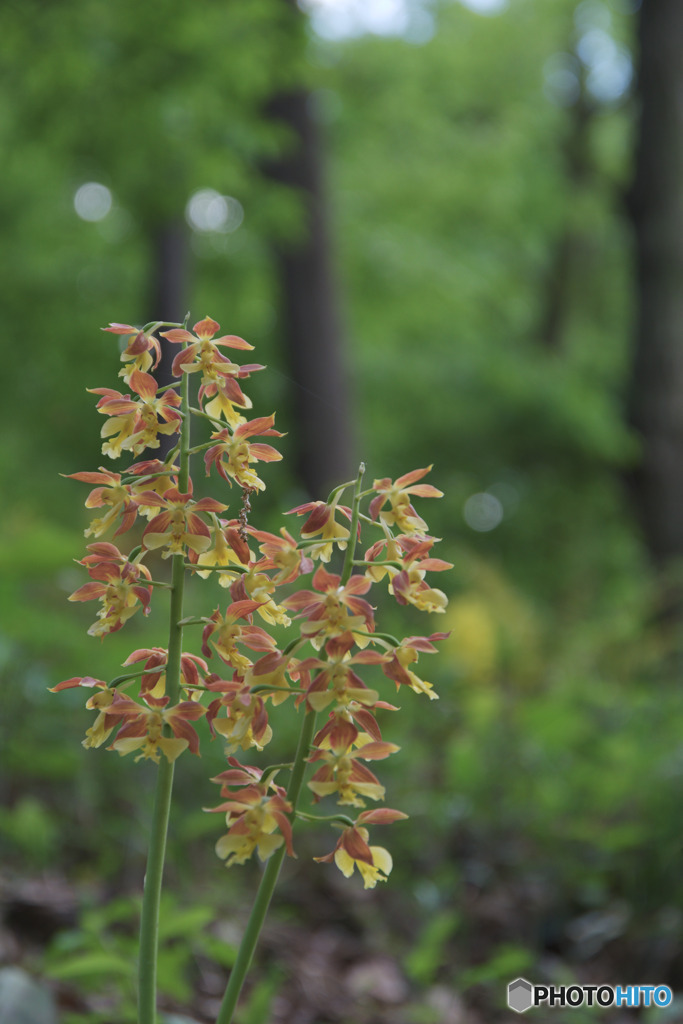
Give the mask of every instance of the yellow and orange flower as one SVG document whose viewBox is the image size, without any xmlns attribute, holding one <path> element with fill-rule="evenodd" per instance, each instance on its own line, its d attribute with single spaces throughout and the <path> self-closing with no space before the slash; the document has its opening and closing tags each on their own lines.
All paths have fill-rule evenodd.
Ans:
<svg viewBox="0 0 683 1024">
<path fill-rule="evenodd" d="M 289 626 L 291 621 L 284 608 L 273 600 L 272 594 L 276 588 L 276 583 L 264 573 L 255 571 L 255 567 L 251 566 L 248 572 L 242 574 L 231 586 L 231 595 L 234 600 L 245 600 L 250 599 L 258 603 L 256 610 L 260 617 L 270 624 L 275 625 Z"/>
<path fill-rule="evenodd" d="M 379 699 L 378 691 L 368 688 L 351 666 L 358 664 L 383 664 L 389 657 L 373 650 L 362 650 L 352 656 L 349 652 L 352 645 L 352 637 L 346 633 L 341 636 L 329 640 L 325 647 L 326 658 L 306 658 L 298 664 L 296 672 L 299 675 L 312 669 L 321 669 L 305 688 L 307 704 L 317 712 L 335 701 L 344 708 L 352 703 L 368 706 L 373 706 Z"/>
<path fill-rule="evenodd" d="M 261 365 L 251 364 L 247 367 L 236 367 L 232 364 L 235 372 L 218 374 L 218 380 L 214 383 L 202 384 L 199 390 L 199 401 L 207 415 L 216 420 L 225 420 L 233 430 L 246 421 L 246 416 L 237 410 L 253 408 L 251 400 L 242 390 L 237 381 L 237 377 L 249 376 L 248 370 L 262 369 Z"/>
<path fill-rule="evenodd" d="M 214 339 L 221 326 L 210 317 L 206 317 L 193 326 L 194 334 L 183 328 L 175 328 L 162 333 L 162 337 L 175 344 L 181 344 L 185 346 L 174 359 L 172 370 L 173 376 L 180 376 L 184 372 L 189 373 L 201 371 L 203 384 L 215 383 L 221 375 L 236 373 L 240 367 L 231 362 L 219 349 L 225 347 L 241 350 L 252 350 L 253 346 L 240 337 L 233 335 L 225 335 Z"/>
<path fill-rule="evenodd" d="M 202 652 L 205 657 L 211 657 L 211 651 L 208 645 L 209 639 L 221 659 L 242 674 L 251 664 L 250 660 L 237 649 L 236 644 L 240 643 L 255 651 L 269 652 L 276 649 L 276 644 L 272 637 L 261 628 L 248 623 L 240 624 L 239 619 L 248 619 L 258 607 L 258 602 L 251 600 L 244 600 L 230 603 L 223 615 L 218 608 L 207 620 L 203 633 Z"/>
<path fill-rule="evenodd" d="M 269 697 L 274 706 L 281 704 L 290 696 L 287 673 L 292 660 L 277 649 L 265 654 L 246 670 L 244 676 L 244 683 L 251 688 L 259 687 L 259 693 L 265 697 Z M 272 691 L 268 691 L 269 686 L 273 687 Z"/>
<path fill-rule="evenodd" d="M 129 562 L 113 544 L 100 542 L 87 546 L 90 553 L 79 563 L 86 566 L 92 581 L 79 588 L 69 597 L 70 601 L 85 601 L 97 599 L 102 601 L 102 607 L 97 615 L 97 620 L 88 630 L 88 635 L 101 636 L 118 631 L 135 612 L 141 603 L 144 614 L 148 614 L 152 588 L 144 584 L 143 580 L 151 580 L 148 568 L 139 562 Z"/>
<path fill-rule="evenodd" d="M 98 484 L 89 494 L 85 503 L 85 508 L 99 508 L 109 506 L 109 511 L 102 517 L 94 518 L 85 532 L 85 536 L 99 537 L 108 531 L 111 526 L 121 517 L 121 523 L 113 536 L 117 536 L 131 528 L 136 518 L 137 504 L 132 495 L 130 486 L 121 483 L 121 475 L 100 467 L 99 472 L 81 472 L 67 475 L 68 477 L 85 483 Z"/>
<path fill-rule="evenodd" d="M 310 557 L 319 559 L 323 562 L 329 562 L 336 543 L 341 551 L 346 548 L 350 533 L 349 529 L 336 522 L 335 513 L 338 509 L 347 519 L 351 520 L 351 511 L 348 507 L 339 505 L 336 500 L 330 504 L 320 501 L 309 502 L 291 509 L 287 514 L 293 514 L 302 515 L 310 512 L 309 517 L 303 525 L 300 532 L 302 539 L 307 540 L 320 534 L 320 542 L 313 544 L 306 549 Z"/>
<path fill-rule="evenodd" d="M 140 680 L 140 695 L 147 693 L 156 698 L 164 696 L 166 688 L 166 679 L 165 670 L 168 656 L 166 648 L 157 647 L 146 649 L 137 649 L 122 663 L 126 667 L 136 664 L 141 661 L 145 661 L 144 672 Z M 181 652 L 180 681 L 181 686 L 190 690 L 190 694 L 203 684 L 201 680 L 208 674 L 208 666 L 204 660 L 195 654 Z"/>
<path fill-rule="evenodd" d="M 140 502 L 139 497 L 145 491 L 154 492 L 159 498 L 170 488 L 177 486 L 177 481 L 179 469 L 173 462 L 164 463 L 157 459 L 153 459 L 133 464 L 126 472 L 140 479 L 130 483 L 131 496 L 136 500 L 138 513 L 149 520 L 158 514 L 158 504 L 152 505 L 146 505 Z"/>
<path fill-rule="evenodd" d="M 225 812 L 228 831 L 216 844 L 216 852 L 219 857 L 226 860 L 226 866 L 244 863 L 255 851 L 263 862 L 284 844 L 288 855 L 294 857 L 290 818 L 292 807 L 286 798 L 285 790 L 271 781 L 260 783 L 261 771 L 251 766 L 241 766 L 232 756 L 228 762 L 235 766 L 211 780 L 222 784 L 221 794 L 229 798 L 225 802 L 209 810 L 219 813 Z M 232 793 L 229 787 L 246 781 L 246 785 Z"/>
<path fill-rule="evenodd" d="M 182 701 L 171 708 L 167 707 L 169 697 L 155 698 L 148 694 L 143 697 L 144 707 L 131 698 L 115 691 L 113 700 L 107 710 L 107 716 L 117 718 L 122 724 L 115 740 L 108 749 L 116 749 L 122 756 L 135 751 L 139 751 L 135 760 L 150 759 L 158 763 L 161 753 L 172 763 L 186 749 L 199 756 L 199 737 L 190 723 L 205 714 L 205 708 L 195 701 Z M 170 727 L 173 736 L 165 736 L 163 730 L 165 725 Z"/>
<path fill-rule="evenodd" d="M 438 632 L 426 637 L 411 636 L 406 638 L 392 651 L 391 656 L 382 666 L 382 670 L 387 677 L 395 681 L 398 690 L 402 684 L 409 686 L 415 693 L 426 693 L 430 700 L 438 699 L 438 695 L 434 690 L 432 684 L 418 677 L 409 666 L 416 663 L 420 652 L 427 653 L 433 653 L 437 650 L 432 641 L 446 639 L 450 633 Z"/>
<path fill-rule="evenodd" d="M 291 582 L 299 576 L 313 571 L 313 561 L 299 549 L 295 540 L 283 526 L 280 531 L 280 537 L 268 532 L 249 528 L 249 532 L 256 540 L 261 542 L 259 548 L 264 557 L 257 565 L 260 569 L 278 569 L 277 573 L 271 581 L 277 586 Z"/>
<path fill-rule="evenodd" d="M 307 590 L 298 591 L 282 602 L 283 606 L 302 616 L 307 620 L 301 627 L 302 636 L 309 638 L 315 647 L 320 647 L 325 637 L 337 637 L 349 632 L 361 646 L 367 645 L 367 638 L 357 634 L 357 630 L 374 631 L 373 607 L 357 595 L 367 593 L 371 586 L 371 581 L 365 576 L 353 575 L 343 587 L 340 575 L 330 574 L 321 564 L 313 575 L 312 583 L 318 592 Z"/>
<path fill-rule="evenodd" d="M 373 544 L 365 553 L 365 561 L 372 563 L 366 567 L 366 575 L 375 582 L 379 582 L 387 575 L 391 578 L 402 567 L 403 553 L 399 543 L 401 537 L 395 538 L 391 536 L 386 525 L 382 524 L 387 535 Z M 396 566 L 381 564 L 387 562 L 396 562 Z"/>
<path fill-rule="evenodd" d="M 89 676 L 73 677 L 62 682 L 51 688 L 51 693 L 75 687 L 83 687 L 97 690 L 86 702 L 86 708 L 90 710 L 98 710 L 98 715 L 94 724 L 86 730 L 86 736 L 82 743 L 85 748 L 95 748 L 100 746 L 109 736 L 118 723 L 118 719 L 107 714 L 117 692 L 110 688 L 106 682 Z"/>
<path fill-rule="evenodd" d="M 242 350 L 250 350 L 254 347 L 236 335 L 226 335 L 214 339 L 220 325 L 209 316 L 193 326 L 194 335 L 185 329 L 173 329 L 161 335 L 173 343 L 187 346 L 174 359 L 172 371 L 177 377 L 184 373 L 201 372 L 202 376 L 199 392 L 199 401 L 207 415 L 219 421 L 223 417 L 233 429 L 246 421 L 238 409 L 251 409 L 253 403 L 242 391 L 237 379 L 247 378 L 254 372 L 265 368 L 259 364 L 234 364 L 220 349 L 224 347 Z"/>
<path fill-rule="evenodd" d="M 239 676 L 230 681 L 220 679 L 216 676 L 209 676 L 206 681 L 208 689 L 221 692 L 222 696 L 211 702 L 207 710 L 207 720 L 213 733 L 218 733 L 227 741 L 226 748 L 230 754 L 239 748 L 245 750 L 254 747 L 259 750 L 269 743 L 272 737 L 272 729 L 268 723 L 268 716 L 263 697 L 251 692 L 250 685 Z M 218 717 L 222 708 L 226 709 L 226 717 Z"/>
<path fill-rule="evenodd" d="M 232 486 L 232 478 L 242 487 L 251 490 L 265 490 L 265 484 L 258 476 L 250 464 L 256 461 L 272 462 L 282 460 L 282 455 L 269 444 L 247 442 L 247 438 L 254 436 L 285 436 L 273 428 L 274 415 L 262 417 L 240 424 L 232 434 L 228 428 L 211 434 L 211 438 L 218 443 L 209 448 L 204 455 L 207 475 L 210 474 L 211 467 L 215 466 L 220 475 Z"/>
<path fill-rule="evenodd" d="M 350 877 L 357 866 L 363 880 L 365 888 L 374 888 L 378 881 L 386 881 L 392 869 L 393 864 L 391 856 L 387 850 L 381 847 L 368 845 L 369 833 L 362 823 L 386 824 L 408 817 L 401 812 L 386 808 L 377 810 L 364 812 L 359 816 L 355 825 L 344 830 L 334 850 L 326 856 L 313 858 L 319 862 L 334 862 L 345 877 Z"/>
<path fill-rule="evenodd" d="M 424 578 L 427 571 L 442 571 L 452 568 L 452 563 L 430 556 L 429 553 L 436 539 L 432 537 L 417 535 L 402 535 L 395 538 L 388 536 L 378 541 L 367 550 L 365 557 L 370 564 L 366 570 L 368 577 L 376 581 L 388 574 L 389 580 L 389 591 L 401 605 L 412 604 L 421 610 L 429 612 L 444 612 L 448 602 L 446 594 L 440 590 L 431 588 Z M 387 562 L 396 563 L 392 565 L 382 564 Z"/>
<path fill-rule="evenodd" d="M 146 372 L 157 367 L 161 357 L 161 348 L 158 339 L 151 333 L 145 333 L 140 329 L 127 324 L 111 323 L 103 331 L 123 336 L 128 336 L 127 344 L 121 355 L 121 360 L 132 365 L 124 366 L 119 374 L 127 384 L 133 371 Z"/>
<path fill-rule="evenodd" d="M 442 591 L 434 588 L 430 588 L 424 578 L 425 572 L 418 564 L 405 569 L 393 576 L 389 586 L 390 592 L 394 594 L 398 603 L 402 605 L 411 604 L 420 610 L 432 613 L 444 613 L 448 603 L 448 596 Z"/>
<path fill-rule="evenodd" d="M 192 497 L 192 487 L 187 493 L 181 493 L 175 486 L 167 490 L 162 496 L 150 491 L 141 492 L 139 499 L 141 503 L 165 509 L 149 522 L 143 533 L 143 546 L 148 549 L 166 548 L 162 555 L 163 559 L 183 552 L 188 548 L 196 553 L 204 552 L 210 548 L 211 540 L 211 530 L 198 513 L 203 512 L 217 513 L 225 510 L 227 506 L 210 497 L 194 501 Z"/>
<path fill-rule="evenodd" d="M 360 764 L 358 759 L 369 760 L 384 759 L 401 748 L 394 744 L 373 740 L 354 751 L 347 747 L 315 750 L 308 760 L 313 763 L 321 760 L 324 762 L 308 783 L 309 788 L 314 792 L 316 800 L 333 793 L 339 793 L 338 804 L 365 807 L 363 796 L 376 801 L 384 798 L 385 788 L 368 768 Z"/>
<path fill-rule="evenodd" d="M 239 523 L 236 519 L 229 522 L 223 520 L 219 520 L 213 515 L 213 547 L 197 555 L 191 552 L 190 560 L 197 565 L 197 575 L 204 579 L 213 574 L 207 570 L 200 570 L 200 566 L 215 567 L 225 566 L 227 571 L 218 573 L 218 583 L 223 587 L 230 587 L 235 581 L 238 574 L 230 570 L 230 565 L 243 567 L 249 563 L 251 555 L 247 542 L 243 538 L 239 529 Z"/>
<path fill-rule="evenodd" d="M 112 716 L 109 712 L 112 705 L 117 696 L 117 691 L 107 687 L 94 694 L 87 700 L 85 705 L 88 710 L 96 710 L 98 714 L 93 725 L 86 730 L 85 736 L 81 745 L 87 749 L 99 748 L 107 740 L 120 721 L 117 716 Z"/>
<path fill-rule="evenodd" d="M 392 482 L 390 478 L 384 478 L 373 481 L 373 488 L 377 493 L 370 503 L 369 510 L 372 520 L 379 518 L 389 526 L 397 525 L 403 533 L 425 532 L 428 526 L 411 505 L 409 495 L 413 494 L 423 497 L 441 497 L 444 493 L 430 484 L 416 484 L 432 469 L 432 465 L 403 475 Z M 388 500 L 391 507 L 384 511 L 384 506 Z"/>
<path fill-rule="evenodd" d="M 172 389 L 167 390 L 157 399 L 157 383 L 151 375 L 134 369 L 128 381 L 129 387 L 140 397 L 140 401 L 109 388 L 95 388 L 88 391 L 102 396 L 97 405 L 98 411 L 109 418 L 102 428 L 101 433 L 102 438 L 113 437 L 102 446 L 103 453 L 117 459 L 125 449 L 137 454 L 148 448 L 159 448 L 158 434 L 172 434 L 179 430 L 182 417 L 177 408 L 181 401 L 179 395 Z"/>
</svg>

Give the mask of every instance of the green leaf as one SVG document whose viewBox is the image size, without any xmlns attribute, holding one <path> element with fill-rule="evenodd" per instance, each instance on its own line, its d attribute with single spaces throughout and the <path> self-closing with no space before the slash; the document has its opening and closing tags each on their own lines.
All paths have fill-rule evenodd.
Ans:
<svg viewBox="0 0 683 1024">
<path fill-rule="evenodd" d="M 55 963 L 46 968 L 46 972 L 52 979 L 60 981 L 75 981 L 101 975 L 105 978 L 112 977 L 120 977 L 133 978 L 135 974 L 135 965 L 132 960 L 128 960 L 109 951 L 99 950 L 75 956 L 71 955 L 68 960 L 62 963 Z"/>
<path fill-rule="evenodd" d="M 463 991 L 473 985 L 504 980 L 520 975 L 534 962 L 531 952 L 515 945 L 502 945 L 490 960 L 484 963 L 461 973 L 458 979 L 459 988 Z"/>
<path fill-rule="evenodd" d="M 161 908 L 159 930 L 160 942 L 180 937 L 187 938 L 195 935 L 210 923 L 213 917 L 213 912 L 210 907 L 200 906 L 185 909 L 171 908 L 166 905 Z"/>
<path fill-rule="evenodd" d="M 424 985 L 429 984 L 434 978 L 438 970 L 445 962 L 445 945 L 459 926 L 460 916 L 456 911 L 448 910 L 437 914 L 431 918 L 421 933 L 416 946 L 406 959 L 406 967 L 409 975 L 416 983 Z"/>
</svg>

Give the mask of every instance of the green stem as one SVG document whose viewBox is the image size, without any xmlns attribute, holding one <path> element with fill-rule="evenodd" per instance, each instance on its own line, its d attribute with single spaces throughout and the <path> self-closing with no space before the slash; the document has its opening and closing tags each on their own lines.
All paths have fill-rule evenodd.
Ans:
<svg viewBox="0 0 683 1024">
<path fill-rule="evenodd" d="M 245 574 L 250 571 L 248 567 L 238 566 L 234 563 L 230 563 L 220 566 L 207 566 L 196 563 L 186 562 L 185 567 L 196 572 L 231 572 Z"/>
<path fill-rule="evenodd" d="M 190 454 L 198 453 L 207 449 L 211 447 L 215 446 L 216 441 L 210 441 L 205 443 L 195 446 L 191 449 Z"/>
<path fill-rule="evenodd" d="M 345 554 L 340 583 L 342 587 L 346 585 L 353 571 L 356 544 L 357 542 L 358 524 L 360 512 L 360 506 L 362 487 L 362 479 L 365 471 L 365 467 L 364 463 L 360 463 L 354 491 L 349 541 Z"/>
<path fill-rule="evenodd" d="M 351 480 L 337 486 L 331 491 L 325 504 L 329 506 L 336 502 L 338 500 L 337 496 L 341 496 L 341 493 L 347 488 L 354 485 L 356 481 L 355 480 Z"/>
<path fill-rule="evenodd" d="M 369 516 L 363 513 L 361 513 L 359 517 L 362 521 L 372 525 L 379 528 L 383 529 L 383 526 L 381 522 L 377 520 L 374 520 Z"/>
<path fill-rule="evenodd" d="M 233 431 L 228 423 L 214 417 L 200 409 L 194 407 L 190 407 L 189 410 L 192 414 L 206 419 L 209 421 L 219 430 L 227 429 L 232 435 Z"/>
<path fill-rule="evenodd" d="M 368 638 L 373 641 L 377 641 L 391 648 L 395 648 L 400 646 L 400 641 L 392 635 L 387 633 L 377 632 L 372 633 L 361 630 L 354 630 L 354 633 Z"/>
<path fill-rule="evenodd" d="M 174 764 L 162 756 L 158 768 L 151 827 L 151 831 L 141 913 L 138 973 L 138 1024 L 156 1024 L 157 963 L 159 934 L 159 916 L 165 855 L 173 785 Z M 182 644 L 183 595 L 185 570 L 183 553 L 172 556 L 172 586 L 170 606 L 169 640 L 166 667 L 166 691 L 172 707 L 179 699 Z M 182 421 L 180 447 L 180 465 L 178 486 L 181 493 L 187 493 L 189 485 L 190 417 L 186 415 Z M 189 405 L 188 375 L 184 374 L 181 383 L 182 408 L 186 411 Z"/>
<path fill-rule="evenodd" d="M 346 827 L 353 827 L 355 823 L 349 816 L 339 814 L 322 816 L 299 811 L 297 813 L 297 818 L 308 821 L 315 822 L 325 822 L 329 821 L 342 824 Z"/>
<path fill-rule="evenodd" d="M 270 765 L 264 770 L 260 780 L 262 784 L 268 781 L 270 776 L 275 774 L 281 770 L 291 770 L 293 767 L 293 762 L 281 763 Z M 297 812 L 298 815 L 301 812 Z"/>
<path fill-rule="evenodd" d="M 395 568 L 400 572 L 404 567 L 400 562 L 389 560 L 379 561 L 381 560 L 365 560 L 361 559 L 359 560 L 354 560 L 352 565 L 359 567 L 385 567 L 387 566 Z"/>
<path fill-rule="evenodd" d="M 301 688 L 285 686 L 280 686 L 263 683 L 251 686 L 249 692 L 254 693 L 268 692 L 281 691 L 292 694 L 299 693 L 306 693 L 307 691 Z"/>
<path fill-rule="evenodd" d="M 113 679 L 109 684 L 110 687 L 116 687 L 123 683 L 145 675 L 152 675 L 153 673 L 165 671 L 165 664 L 161 663 L 152 669 L 144 668 L 120 675 Z"/>
<path fill-rule="evenodd" d="M 283 656 L 287 656 L 296 652 L 298 648 L 308 643 L 308 638 L 296 637 L 283 648 L 282 652 Z"/>
<path fill-rule="evenodd" d="M 122 476 L 121 480 L 122 484 L 129 484 L 134 483 L 141 484 L 159 477 L 173 475 L 177 472 L 177 467 L 170 464 L 166 464 L 164 469 L 155 472 L 142 475 L 128 474 Z"/>
<path fill-rule="evenodd" d="M 262 928 L 278 878 L 285 852 L 284 844 L 269 858 L 260 883 L 254 903 L 229 980 L 216 1024 L 231 1024 L 243 984 L 251 963 L 260 932 Z M 298 743 L 297 750 L 287 794 L 287 798 L 293 808 L 289 816 L 293 822 L 302 785 L 306 765 L 306 761 L 315 729 L 315 713 L 311 712 L 305 714 Z"/>
<path fill-rule="evenodd" d="M 183 328 L 185 325 L 181 323 L 164 321 L 151 321 L 142 328 L 143 333 L 153 333 L 161 327 L 179 328 Z"/>
<path fill-rule="evenodd" d="M 156 990 L 159 913 L 168 824 L 173 782 L 173 764 L 162 758 L 158 767 L 149 846 L 141 915 L 138 969 L 138 1024 L 156 1024 Z"/>
</svg>

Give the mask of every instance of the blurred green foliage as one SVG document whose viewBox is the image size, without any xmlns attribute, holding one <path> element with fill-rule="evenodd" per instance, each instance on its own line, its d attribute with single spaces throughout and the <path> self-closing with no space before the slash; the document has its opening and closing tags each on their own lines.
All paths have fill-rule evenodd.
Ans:
<svg viewBox="0 0 683 1024">
<path fill-rule="evenodd" d="M 29 0 L 0 9 L 4 55 L 0 134 L 6 154 L 0 203 L 3 226 L 3 499 L 0 536 L 0 670 L 3 694 L 0 835 L 8 869 L 65 871 L 76 879 L 140 877 L 152 769 L 79 746 L 89 720 L 78 694 L 49 695 L 47 687 L 76 673 L 110 678 L 133 647 L 163 643 L 164 607 L 100 644 L 85 635 L 90 610 L 64 600 L 82 580 L 83 488 L 57 475 L 99 465 L 99 421 L 85 387 L 116 386 L 116 344 L 97 330 L 107 322 L 146 320 L 150 276 L 150 232 L 167 218 L 181 218 L 190 194 L 204 186 L 238 198 L 246 219 L 234 234 L 192 231 L 193 313 L 210 313 L 257 345 L 256 358 L 271 365 L 249 388 L 259 414 L 297 400 L 282 352 L 280 313 L 269 245 L 300 230 L 300 200 L 263 178 L 262 163 L 288 143 L 262 113 L 275 90 L 302 82 L 312 88 L 327 140 L 329 191 L 344 298 L 359 450 L 371 476 L 395 475 L 429 463 L 446 499 L 423 510 L 452 562 L 450 611 L 428 623 L 415 615 L 414 633 L 451 629 L 443 654 L 419 663 L 441 696 L 435 707 L 411 693 L 398 695 L 409 716 L 385 716 L 384 735 L 404 747 L 400 760 L 383 768 L 389 804 L 409 811 L 412 821 L 391 830 L 394 876 L 380 899 L 399 902 L 414 925 L 402 937 L 407 974 L 418 987 L 463 975 L 497 1007 L 502 976 L 525 970 L 529 956 L 550 945 L 581 962 L 627 940 L 635 947 L 681 928 L 679 805 L 683 787 L 683 707 L 677 627 L 658 617 L 658 595 L 620 479 L 638 452 L 621 414 L 632 318 L 629 236 L 620 202 L 629 174 L 633 109 L 628 97 L 594 105 L 585 137 L 587 174 L 573 179 L 566 158 L 576 106 L 552 101 L 543 85 L 550 59 L 575 52 L 578 31 L 573 0 L 514 0 L 496 17 L 483 17 L 454 2 L 438 5 L 435 36 L 419 44 L 395 37 L 324 41 L 284 18 L 281 0 L 191 5 Z M 52 977 L 101 978 L 99 956 L 117 985 L 130 969 L 132 905 L 125 901 L 85 912 L 79 932 L 61 936 L 48 961 Z M 209 777 L 221 769 L 222 753 L 217 743 L 212 764 L 181 761 L 171 863 L 209 865 L 239 901 L 242 881 L 226 881 L 212 852 L 217 822 L 197 809 L 213 801 Z M 566 273 L 560 346 L 549 348 L 540 336 L 556 252 L 568 231 L 576 241 L 576 257 Z M 275 510 L 298 502 L 296 480 L 275 466 L 255 510 L 265 528 L 278 528 Z M 73 213 L 74 190 L 93 179 L 111 188 L 114 207 L 104 220 L 90 224 Z M 475 531 L 462 516 L 468 497 L 493 493 L 503 512 L 496 529 Z M 599 14 L 621 47 L 632 44 L 632 17 L 616 2 L 580 6 Z M 278 979 L 267 974 L 243 1020 L 262 1019 Z M 171 943 L 167 978 L 178 985 L 184 973 Z M 210 611 L 223 596 L 216 587 L 199 611 Z M 490 906 L 503 892 L 507 901 L 497 917 Z M 197 939 L 205 917 L 188 930 Z"/>
<path fill-rule="evenodd" d="M 83 992 L 96 994 L 100 1009 L 94 1009 L 87 1016 L 93 1023 L 110 1021 L 113 1015 L 123 1024 L 137 1021 L 136 990 L 139 899 L 119 898 L 105 906 L 83 910 L 79 929 L 60 933 L 43 959 L 43 972 L 53 981 L 75 985 Z M 218 943 L 206 929 L 213 916 L 212 909 L 204 904 L 182 909 L 173 897 L 165 894 L 160 912 L 158 977 L 160 996 L 182 1003 L 190 1000 L 192 992 L 192 973 L 196 968 L 196 957 L 210 955 L 214 961 L 230 967 L 237 951 L 223 942 Z M 81 1013 L 65 1017 L 65 1023 L 84 1019 Z"/>
</svg>

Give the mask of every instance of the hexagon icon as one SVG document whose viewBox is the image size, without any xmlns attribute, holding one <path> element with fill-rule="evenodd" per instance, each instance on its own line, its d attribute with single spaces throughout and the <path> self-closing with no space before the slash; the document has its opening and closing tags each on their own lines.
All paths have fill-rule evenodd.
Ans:
<svg viewBox="0 0 683 1024">
<path fill-rule="evenodd" d="M 519 1013 L 524 1012 L 530 1008 L 533 1004 L 532 993 L 532 985 L 525 979 L 519 978 L 508 984 L 508 1006 L 515 1011 Z"/>
</svg>

